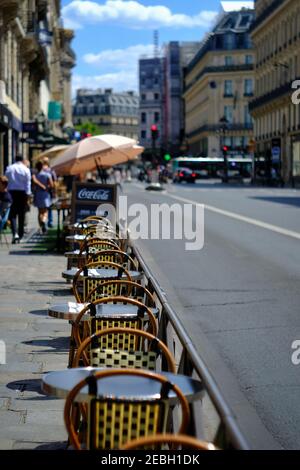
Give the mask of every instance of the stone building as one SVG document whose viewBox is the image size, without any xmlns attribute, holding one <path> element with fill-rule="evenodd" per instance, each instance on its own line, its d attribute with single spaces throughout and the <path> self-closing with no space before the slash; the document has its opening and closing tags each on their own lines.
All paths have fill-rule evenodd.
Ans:
<svg viewBox="0 0 300 470">
<path fill-rule="evenodd" d="M 22 151 L 26 155 L 31 156 L 34 150 L 42 149 L 55 142 L 55 138 L 63 137 L 63 125 L 71 123 L 71 104 L 70 100 L 71 70 L 75 63 L 75 56 L 70 46 L 72 32 L 64 29 L 60 17 L 60 0 L 0 0 L 0 174 L 4 171 L 5 167 L 14 160 L 16 153 Z M 62 116 L 55 121 L 48 121 L 48 114 L 49 102 L 58 102 L 62 108 Z M 24 123 L 32 125 L 32 133 L 22 133 Z M 40 121 L 38 127 L 34 128 L 36 121 Z"/>
<path fill-rule="evenodd" d="M 138 140 L 138 120 L 139 98 L 133 91 L 122 92 L 115 92 L 111 89 L 98 89 L 94 90 L 84 89 L 78 89 L 77 91 L 75 104 L 73 108 L 73 117 L 74 125 L 78 124 L 91 123 L 98 125 L 101 129 L 102 133 L 109 134 L 114 134 L 121 135 Z"/>
<path fill-rule="evenodd" d="M 243 9 L 239 11 L 225 12 L 218 18 L 216 26 L 205 38 L 199 51 L 187 67 L 185 77 L 185 125 L 187 152 L 192 155 L 212 158 L 222 156 L 222 146 L 226 144 L 230 155 L 247 155 L 250 151 L 250 144 L 253 138 L 253 124 L 249 109 L 249 102 L 254 92 L 254 52 L 249 33 L 250 27 L 254 19 L 254 9 Z"/>
<path fill-rule="evenodd" d="M 151 127 L 156 125 L 157 131 L 157 138 L 155 142 L 156 149 L 161 149 L 164 141 L 164 114 L 165 92 L 165 58 L 159 57 L 145 58 L 147 57 L 139 59 L 139 84 L 140 100 L 139 107 L 140 117 L 139 122 L 140 142 L 151 154 L 153 145 Z"/>
<path fill-rule="evenodd" d="M 183 42 L 173 41 L 166 44 L 164 49 L 165 61 L 165 88 L 164 113 L 164 145 L 167 152 L 174 156 L 179 156 L 184 142 L 184 119 L 185 119 L 183 94 L 184 84 L 184 69 L 194 57 L 200 48 L 201 42 Z"/>
<path fill-rule="evenodd" d="M 292 98 L 294 91 L 293 82 L 300 77 L 300 5 L 299 0 L 257 0 L 255 3 L 256 19 L 252 27 L 251 34 L 256 53 L 255 84 L 255 98 L 250 105 L 250 109 L 255 122 L 256 154 L 265 157 L 267 176 L 271 174 L 271 169 L 275 168 L 286 183 L 300 182 L 300 105 L 293 102 Z"/>
</svg>

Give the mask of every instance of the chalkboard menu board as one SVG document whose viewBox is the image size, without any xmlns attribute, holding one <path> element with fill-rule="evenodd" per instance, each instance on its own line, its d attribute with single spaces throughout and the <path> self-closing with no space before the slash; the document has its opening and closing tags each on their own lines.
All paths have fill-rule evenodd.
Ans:
<svg viewBox="0 0 300 470">
<path fill-rule="evenodd" d="M 96 215 L 96 210 L 104 204 L 110 204 L 116 208 L 117 192 L 117 185 L 108 185 L 93 183 L 86 183 L 74 182 L 72 192 L 72 211 L 71 213 L 72 223 L 75 223 L 91 215 Z"/>
</svg>

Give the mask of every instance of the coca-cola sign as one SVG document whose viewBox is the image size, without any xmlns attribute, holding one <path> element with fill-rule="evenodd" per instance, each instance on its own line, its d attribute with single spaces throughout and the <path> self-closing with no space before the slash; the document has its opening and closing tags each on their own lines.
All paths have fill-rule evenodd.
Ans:
<svg viewBox="0 0 300 470">
<path fill-rule="evenodd" d="M 80 188 L 77 194 L 77 199 L 79 200 L 94 201 L 106 201 L 106 202 L 111 200 L 111 190 L 109 189 L 98 189 L 84 188 Z"/>
<path fill-rule="evenodd" d="M 97 211 L 101 205 L 105 205 L 110 204 L 114 207 L 116 207 L 117 199 L 117 189 L 116 185 L 108 185 L 86 182 L 79 182 L 75 181 L 73 184 L 72 197 L 72 209 L 71 216 L 72 224 L 91 215 L 96 215 Z"/>
</svg>

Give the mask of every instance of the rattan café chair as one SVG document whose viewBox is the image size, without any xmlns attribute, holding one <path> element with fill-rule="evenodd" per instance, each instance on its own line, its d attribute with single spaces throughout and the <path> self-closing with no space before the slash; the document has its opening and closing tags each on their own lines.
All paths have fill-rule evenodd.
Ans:
<svg viewBox="0 0 300 470">
<path fill-rule="evenodd" d="M 89 263 L 78 269 L 78 270 L 73 279 L 73 292 L 77 303 L 81 303 L 85 302 L 89 295 L 92 290 L 102 283 L 108 280 L 115 280 L 120 279 L 125 275 L 125 279 L 130 281 L 132 280 L 129 271 L 125 268 L 119 264 L 111 262 L 105 262 L 101 262 Z M 89 278 L 87 275 L 89 269 L 98 269 L 110 269 L 114 271 L 114 275 L 110 277 L 96 278 Z M 107 292 L 108 295 L 114 295 L 115 291 L 112 289 L 108 289 Z M 83 289 L 82 293 L 79 292 L 79 284 L 83 284 Z"/>
<path fill-rule="evenodd" d="M 113 262 L 121 265 L 129 270 L 133 270 L 137 271 L 138 268 L 137 263 L 129 254 L 120 250 L 113 250 L 115 249 L 109 250 L 103 250 L 99 252 L 88 252 L 86 263 L 96 262 L 100 262 L 104 261 Z"/>
<path fill-rule="evenodd" d="M 139 301 L 121 296 L 114 296 L 99 299 L 93 303 L 84 307 L 78 315 L 72 326 L 72 337 L 75 341 L 72 342 L 73 350 L 70 350 L 70 359 L 69 363 L 73 364 L 73 359 L 75 352 L 75 348 L 80 348 L 82 342 L 87 338 L 98 331 L 110 328 L 129 328 L 135 330 L 142 330 L 147 321 L 152 334 L 157 337 L 157 326 L 155 318 L 151 310 Z M 104 348 L 111 348 L 115 350 L 121 349 L 124 350 L 136 350 L 142 347 L 134 336 L 128 337 L 128 334 L 125 339 L 121 334 L 114 336 L 114 340 L 112 343 L 111 338 L 102 338 L 99 342 L 99 347 Z M 137 314 L 133 314 L 130 318 L 119 315 L 106 317 L 102 314 L 99 318 L 95 315 L 97 305 L 106 304 L 110 303 L 115 305 L 120 304 L 131 305 L 137 308 Z M 82 321 L 83 316 L 90 311 L 91 320 Z"/>
<path fill-rule="evenodd" d="M 64 419 L 70 443 L 75 450 L 104 450 L 118 449 L 130 440 L 163 432 L 166 430 L 169 407 L 168 397 L 171 390 L 177 395 L 181 408 L 181 421 L 179 433 L 183 434 L 186 432 L 190 417 L 189 405 L 180 388 L 175 384 L 169 382 L 167 378 L 162 375 L 143 370 L 129 369 L 106 369 L 93 373 L 76 385 L 69 393 L 66 400 L 64 411 Z M 138 399 L 114 398 L 114 396 L 99 396 L 98 389 L 101 394 L 101 380 L 113 376 L 138 376 L 161 383 L 160 397 L 142 400 Z M 87 426 L 87 433 L 83 433 L 85 442 L 80 441 L 80 435 L 77 429 L 73 414 L 77 396 L 80 391 L 88 385 L 89 399 L 86 406 Z"/>
<path fill-rule="evenodd" d="M 174 359 L 171 353 L 165 344 L 156 337 L 147 332 L 130 328 L 110 328 L 100 331 L 98 331 L 90 337 L 85 339 L 80 346 L 75 356 L 73 367 L 78 367 L 81 359 L 85 367 L 127 368 L 143 369 L 155 371 L 158 357 L 161 354 L 166 360 L 169 372 L 176 373 L 176 368 Z M 142 339 L 147 341 L 147 347 L 142 350 L 127 350 L 126 345 L 132 342 L 133 336 L 140 340 Z M 100 338 L 103 340 L 106 336 L 107 342 L 112 345 L 118 341 L 120 349 L 103 348 L 99 343 Z M 117 335 L 117 341 L 115 338 Z"/>
<path fill-rule="evenodd" d="M 68 270 L 72 267 L 77 267 L 79 268 L 83 266 L 87 263 L 87 259 L 92 255 L 99 252 L 106 250 L 115 250 L 119 251 L 120 249 L 117 243 L 112 240 L 108 241 L 109 240 L 101 240 L 97 238 L 91 238 L 93 239 L 88 239 L 84 241 L 81 245 L 79 250 L 76 250 L 65 252 L 65 255 L 68 259 Z"/>
<path fill-rule="evenodd" d="M 109 280 L 111 281 L 106 281 L 96 287 L 91 291 L 87 297 L 86 301 L 88 302 L 97 300 L 97 299 L 107 295 L 107 289 L 113 288 L 115 295 L 128 297 L 133 298 L 143 303 L 147 306 L 154 307 L 156 306 L 155 300 L 151 292 L 144 286 L 139 283 L 134 281 L 120 280 Z"/>
<path fill-rule="evenodd" d="M 205 451 L 219 450 L 214 444 L 191 437 L 187 435 L 179 434 L 158 434 L 148 437 L 142 437 L 131 441 L 122 446 L 120 450 L 134 450 L 151 449 L 153 450 L 158 449 L 162 449 L 163 444 L 167 444 L 170 450 L 193 449 L 197 449 Z M 163 450 L 168 450 L 164 445 Z"/>
</svg>

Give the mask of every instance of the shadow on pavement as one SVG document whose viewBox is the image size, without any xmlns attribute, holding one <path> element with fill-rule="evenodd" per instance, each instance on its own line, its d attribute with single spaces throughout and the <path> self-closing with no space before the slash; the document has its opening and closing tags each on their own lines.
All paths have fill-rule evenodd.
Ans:
<svg viewBox="0 0 300 470">
<path fill-rule="evenodd" d="M 249 198 L 252 199 L 264 201 L 280 204 L 290 205 L 295 207 L 299 207 L 300 209 L 300 197 L 270 197 L 263 197 L 256 196 Z"/>
<path fill-rule="evenodd" d="M 35 392 L 41 395 L 45 395 L 41 388 L 41 380 L 39 379 L 22 379 L 24 380 L 20 380 L 7 383 L 6 386 L 8 388 L 15 391 L 24 392 L 26 391 Z"/>
<path fill-rule="evenodd" d="M 40 451 L 47 450 L 63 450 L 63 451 L 67 450 L 68 444 L 68 442 L 66 441 L 62 442 L 58 441 L 59 442 L 55 442 L 44 444 L 39 445 L 33 449 L 36 450 L 42 450 Z"/>
<path fill-rule="evenodd" d="M 46 309 L 41 310 L 43 309 L 39 310 L 32 310 L 27 313 L 41 316 L 47 316 L 48 312 L 48 310 Z"/>
<path fill-rule="evenodd" d="M 23 341 L 22 344 L 35 346 L 39 346 L 53 349 L 56 353 L 58 349 L 60 353 L 61 352 L 68 352 L 69 350 L 69 337 L 58 337 L 56 338 L 38 339 L 27 341 Z M 44 349 L 46 350 L 42 350 L 32 351 L 33 354 L 40 354 L 45 353 L 49 354 L 53 351 L 49 351 L 49 349 Z"/>
</svg>

